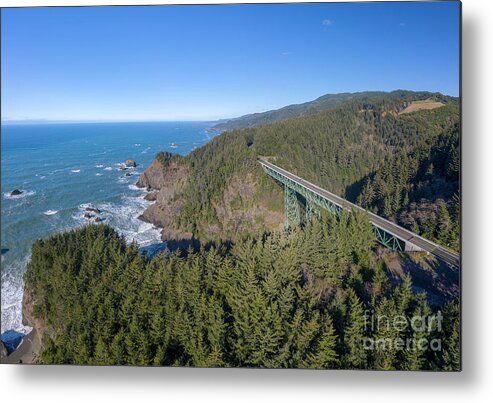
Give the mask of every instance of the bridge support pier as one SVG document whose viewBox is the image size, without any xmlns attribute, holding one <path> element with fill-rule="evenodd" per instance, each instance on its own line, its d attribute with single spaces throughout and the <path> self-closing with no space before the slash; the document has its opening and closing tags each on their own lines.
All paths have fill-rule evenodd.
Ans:
<svg viewBox="0 0 493 403">
<path fill-rule="evenodd" d="M 305 197 L 305 218 L 306 222 L 312 221 L 313 217 L 321 218 L 320 217 L 320 209 L 316 202 L 313 200 L 307 195 L 307 197 Z"/>
<path fill-rule="evenodd" d="M 284 225 L 286 229 L 293 226 L 300 226 L 301 223 L 300 206 L 297 195 L 297 192 L 292 189 L 286 184 L 284 186 L 285 190 L 284 211 Z"/>
</svg>

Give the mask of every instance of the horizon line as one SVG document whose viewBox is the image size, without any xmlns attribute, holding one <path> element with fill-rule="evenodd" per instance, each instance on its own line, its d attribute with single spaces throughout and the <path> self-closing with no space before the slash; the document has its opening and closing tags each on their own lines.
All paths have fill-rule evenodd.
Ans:
<svg viewBox="0 0 493 403">
<path fill-rule="evenodd" d="M 421 92 L 433 94 L 439 94 L 447 97 L 460 99 L 461 97 L 460 90 L 458 95 L 447 94 L 439 91 L 425 90 L 415 90 L 399 88 L 391 90 L 370 90 L 370 89 L 351 92 L 328 92 L 310 100 L 289 104 L 260 111 L 255 111 L 229 117 L 224 117 L 209 119 L 157 119 L 153 118 L 149 119 L 70 119 L 53 119 L 53 120 L 41 118 L 25 119 L 1 119 L 0 121 L 3 126 L 4 123 L 21 124 L 44 124 L 83 123 L 134 123 L 157 122 L 209 122 L 213 123 L 230 120 L 250 115 L 274 111 L 287 107 L 312 102 L 320 98 L 328 95 L 351 94 L 351 95 L 365 93 L 383 93 L 390 94 L 394 92 L 402 91 L 418 93 Z"/>
<path fill-rule="evenodd" d="M 225 119 L 147 119 L 126 120 L 110 119 L 103 119 L 99 120 L 95 119 L 89 119 L 85 120 L 79 119 L 54 120 L 42 119 L 38 119 L 10 120 L 11 119 L 6 120 L 2 119 L 0 124 L 48 124 L 81 123 L 81 124 L 86 123 L 148 123 L 153 122 L 157 123 L 164 122 L 193 122 L 214 123 L 223 120 L 228 120 L 227 118 Z"/>
</svg>

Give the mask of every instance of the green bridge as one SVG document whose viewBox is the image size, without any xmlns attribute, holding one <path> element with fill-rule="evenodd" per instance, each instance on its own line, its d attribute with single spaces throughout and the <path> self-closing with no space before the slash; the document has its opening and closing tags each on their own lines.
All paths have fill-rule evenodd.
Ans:
<svg viewBox="0 0 493 403">
<path fill-rule="evenodd" d="M 258 161 L 266 173 L 273 178 L 284 187 L 284 224 L 285 228 L 302 225 L 302 223 L 311 220 L 314 216 L 319 216 L 321 208 L 339 216 L 342 210 L 358 210 L 366 213 L 372 224 L 377 242 L 395 251 L 424 251 L 433 255 L 438 259 L 452 266 L 459 267 L 460 263 L 459 255 L 387 220 L 375 214 L 366 211 L 360 207 L 293 174 L 271 163 L 264 157 L 258 157 Z"/>
</svg>

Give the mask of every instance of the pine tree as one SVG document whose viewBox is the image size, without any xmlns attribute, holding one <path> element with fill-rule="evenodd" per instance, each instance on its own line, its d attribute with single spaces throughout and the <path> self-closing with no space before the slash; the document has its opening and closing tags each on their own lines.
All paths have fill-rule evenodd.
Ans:
<svg viewBox="0 0 493 403">
<path fill-rule="evenodd" d="M 346 368 L 357 368 L 361 369 L 366 368 L 367 362 L 366 352 L 364 348 L 365 322 L 364 310 L 363 305 L 353 290 L 349 288 L 349 306 L 348 315 L 344 332 L 344 344 L 346 347 L 346 351 L 343 358 L 343 362 Z"/>
<path fill-rule="evenodd" d="M 318 341 L 317 346 L 314 353 L 310 353 L 306 363 L 307 367 L 314 368 L 335 368 L 339 363 L 339 359 L 336 350 L 337 340 L 337 336 L 330 316 L 323 319 L 324 323 L 321 334 Z"/>
</svg>

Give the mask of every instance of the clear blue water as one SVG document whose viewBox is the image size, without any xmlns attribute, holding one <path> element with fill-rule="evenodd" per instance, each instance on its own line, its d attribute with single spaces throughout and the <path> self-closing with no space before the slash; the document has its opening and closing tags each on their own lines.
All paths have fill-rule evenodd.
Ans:
<svg viewBox="0 0 493 403">
<path fill-rule="evenodd" d="M 151 225 L 136 219 L 150 203 L 143 199 L 146 192 L 135 187 L 138 176 L 152 161 L 157 152 L 164 150 L 185 154 L 207 142 L 213 136 L 204 130 L 211 124 L 207 122 L 152 122 L 146 123 L 94 123 L 72 124 L 2 124 L 1 157 L 1 244 L 2 251 L 1 272 L 1 333 L 11 329 L 24 333 L 30 330 L 22 325 L 21 306 L 23 287 L 22 277 L 30 256 L 31 245 L 37 239 L 88 223 L 83 216 L 88 205 L 102 210 L 103 220 L 114 227 L 130 241 L 137 241 L 142 248 L 152 247 L 160 242 L 160 231 Z M 134 159 L 138 165 L 127 177 L 118 167 L 127 159 Z M 23 193 L 15 198 L 9 194 L 15 189 L 20 189 Z"/>
</svg>

